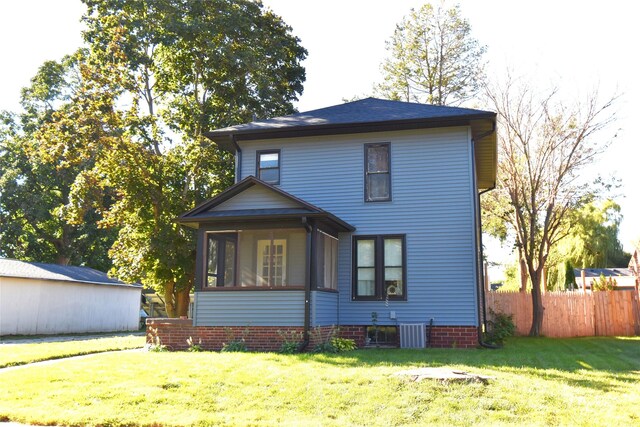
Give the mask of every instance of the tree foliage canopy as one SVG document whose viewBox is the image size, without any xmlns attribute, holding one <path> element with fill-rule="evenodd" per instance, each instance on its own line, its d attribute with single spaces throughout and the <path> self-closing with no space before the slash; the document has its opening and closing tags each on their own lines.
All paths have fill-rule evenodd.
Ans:
<svg viewBox="0 0 640 427">
<path fill-rule="evenodd" d="M 616 202 L 610 199 L 599 201 L 590 201 L 570 212 L 567 222 L 570 227 L 565 238 L 554 249 L 556 259 L 569 261 L 575 268 L 592 268 L 623 267 L 627 266 L 630 255 L 625 253 L 618 238 L 618 231 L 621 220 L 620 207 Z"/>
<path fill-rule="evenodd" d="M 60 111 L 68 110 L 71 99 L 80 91 L 79 62 L 84 53 L 81 51 L 62 60 L 45 62 L 31 80 L 31 85 L 23 89 L 21 98 L 22 112 L 18 114 L 3 113 L 3 126 L 0 132 L 0 255 L 18 259 L 63 264 L 84 265 L 106 271 L 112 266 L 107 252 L 116 237 L 112 230 L 98 228 L 97 222 L 102 219 L 102 212 L 91 206 L 86 206 L 73 224 L 66 218 L 70 211 L 72 186 L 78 175 L 93 167 L 96 158 L 90 154 L 80 159 L 71 151 L 41 155 L 49 144 L 41 139 L 42 130 L 52 125 Z M 111 193 L 105 192 L 96 197 L 104 207 L 111 204 Z"/>
<path fill-rule="evenodd" d="M 384 96 L 391 99 L 441 105 L 457 105 L 476 95 L 481 89 L 484 78 L 484 65 L 482 58 L 486 50 L 471 34 L 471 27 L 468 21 L 462 17 L 459 5 L 446 10 L 441 3 L 437 7 L 427 3 L 417 10 L 412 9 L 410 14 L 398 25 L 392 37 L 387 43 L 388 58 L 381 64 L 384 80 L 376 89 Z"/>
<path fill-rule="evenodd" d="M 180 227 L 175 221 L 178 215 L 233 183 L 233 160 L 231 154 L 220 150 L 203 136 L 207 130 L 248 121 L 252 118 L 286 114 L 293 111 L 292 103 L 302 91 L 305 73 L 301 63 L 307 53 L 285 23 L 259 3 L 246 0 L 157 0 L 85 0 L 89 10 L 85 16 L 87 49 L 76 56 L 76 88 L 70 93 L 58 89 L 55 73 L 43 80 L 42 88 L 34 84 L 34 91 L 50 92 L 66 101 L 46 112 L 48 120 L 34 132 L 39 143 L 35 154 L 47 167 L 70 168 L 65 210 L 59 217 L 78 227 L 92 210 L 100 213 L 97 224 L 104 229 L 117 230 L 117 237 L 109 252 L 113 265 L 112 273 L 125 281 L 139 281 L 164 293 L 168 314 L 185 316 L 194 277 L 195 245 L 193 233 Z M 45 114 L 36 109 L 32 114 Z"/>
</svg>

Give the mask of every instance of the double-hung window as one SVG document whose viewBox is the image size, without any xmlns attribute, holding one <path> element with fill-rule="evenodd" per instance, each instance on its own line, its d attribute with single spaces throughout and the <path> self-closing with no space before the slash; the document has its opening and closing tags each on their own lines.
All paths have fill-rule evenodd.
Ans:
<svg viewBox="0 0 640 427">
<path fill-rule="evenodd" d="M 377 236 L 353 236 L 353 262 L 352 295 L 354 300 L 406 300 L 406 247 L 404 235 L 381 235 Z"/>
<path fill-rule="evenodd" d="M 256 171 L 257 177 L 261 180 L 271 184 L 280 184 L 280 150 L 269 150 L 267 151 L 257 151 L 256 162 Z"/>
<path fill-rule="evenodd" d="M 365 144 L 365 201 L 370 202 L 387 201 L 391 201 L 390 143 L 377 143 L 375 144 Z"/>
</svg>

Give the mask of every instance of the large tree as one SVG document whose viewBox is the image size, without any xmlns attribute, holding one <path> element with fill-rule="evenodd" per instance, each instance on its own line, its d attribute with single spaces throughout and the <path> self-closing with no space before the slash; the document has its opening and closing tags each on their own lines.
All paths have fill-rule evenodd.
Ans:
<svg viewBox="0 0 640 427">
<path fill-rule="evenodd" d="M 116 236 L 112 230 L 98 228 L 97 223 L 101 218 L 100 212 L 90 207 L 85 208 L 75 224 L 69 221 L 67 215 L 71 202 L 71 186 L 79 174 L 93 167 L 95 159 L 90 155 L 81 162 L 72 161 L 73 153 L 68 153 L 48 162 L 40 154 L 39 132 L 51 123 L 56 112 L 65 109 L 79 88 L 78 71 L 78 59 L 84 55 L 80 52 L 58 61 L 47 61 L 41 66 L 28 87 L 23 89 L 21 100 L 22 110 L 16 114 L 3 113 L 0 135 L 0 255 L 24 260 L 89 266 L 105 271 L 112 266 L 107 253 Z M 100 196 L 104 205 L 109 205 L 109 193 L 104 193 Z"/>
<path fill-rule="evenodd" d="M 115 192 L 115 201 L 109 208 L 102 206 L 104 217 L 100 225 L 119 228 L 118 237 L 110 252 L 114 264 L 113 273 L 124 280 L 139 281 L 164 293 L 167 310 L 170 316 L 186 315 L 194 277 L 194 235 L 174 222 L 178 215 L 233 183 L 233 160 L 231 154 L 221 151 L 203 136 L 206 130 L 293 111 L 292 103 L 301 92 L 305 73 L 300 63 L 307 54 L 280 18 L 252 1 L 136 0 L 84 0 L 88 7 L 86 39 L 92 52 L 82 66 L 83 90 L 73 101 L 72 107 L 60 114 L 42 134 L 42 141 L 48 141 L 47 152 L 53 155 L 74 149 L 81 159 L 100 152 L 95 165 L 90 171 L 78 175 L 71 194 L 78 207 L 70 215 L 77 220 L 96 189 Z"/>
<path fill-rule="evenodd" d="M 496 87 L 489 91 L 489 99 L 498 116 L 499 165 L 498 169 L 497 188 L 483 196 L 483 207 L 488 214 L 498 219 L 514 235 L 519 257 L 528 275 L 532 285 L 533 320 L 529 335 L 539 336 L 543 319 L 543 307 L 541 299 L 541 284 L 551 250 L 568 232 L 567 222 L 569 213 L 578 206 L 593 189 L 581 177 L 581 173 L 608 145 L 607 141 L 597 136 L 614 118 L 609 112 L 615 97 L 599 103 L 597 93 L 589 95 L 583 102 L 568 106 L 559 101 L 558 90 L 546 92 L 529 88 L 524 84 L 509 80 L 505 85 Z"/>
<path fill-rule="evenodd" d="M 575 288 L 575 278 L 573 274 L 573 268 L 588 268 L 627 267 L 630 254 L 624 252 L 618 237 L 618 230 L 621 219 L 620 206 L 611 199 L 597 200 L 591 193 L 584 202 L 577 208 L 570 211 L 565 222 L 568 228 L 565 238 L 552 248 L 548 259 L 550 266 L 547 270 L 548 288 L 560 290 Z"/>
<path fill-rule="evenodd" d="M 560 242 L 555 249 L 556 258 L 569 261 L 572 265 L 578 268 L 584 268 L 627 267 L 630 255 L 624 252 L 618 237 L 619 226 L 621 221 L 620 207 L 613 199 L 595 200 L 590 196 L 588 201 L 570 213 L 567 221 L 570 225 L 567 238 Z"/>
<path fill-rule="evenodd" d="M 384 81 L 375 88 L 382 96 L 391 99 L 441 105 L 457 105 L 473 97 L 480 91 L 484 77 L 484 65 L 482 59 L 485 50 L 471 34 L 471 27 L 468 21 L 462 17 L 459 5 L 446 9 L 442 3 L 435 6 L 427 3 L 417 10 L 413 9 L 397 26 L 392 37 L 387 43 L 388 56 L 381 65 Z"/>
</svg>

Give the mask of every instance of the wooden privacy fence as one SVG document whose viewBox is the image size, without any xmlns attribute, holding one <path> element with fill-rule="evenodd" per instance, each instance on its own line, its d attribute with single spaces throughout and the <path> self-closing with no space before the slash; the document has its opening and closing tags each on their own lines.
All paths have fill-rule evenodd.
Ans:
<svg viewBox="0 0 640 427">
<path fill-rule="evenodd" d="M 629 336 L 640 335 L 640 304 L 638 291 L 632 290 L 581 293 L 583 292 L 548 292 L 542 295 L 542 301 L 545 309 L 541 334 L 550 337 L 611 336 Z M 532 318 L 532 302 L 530 293 L 514 291 L 512 292 L 487 292 L 486 297 L 487 313 L 490 309 L 495 312 L 499 312 L 513 315 L 517 335 L 528 335 Z"/>
</svg>

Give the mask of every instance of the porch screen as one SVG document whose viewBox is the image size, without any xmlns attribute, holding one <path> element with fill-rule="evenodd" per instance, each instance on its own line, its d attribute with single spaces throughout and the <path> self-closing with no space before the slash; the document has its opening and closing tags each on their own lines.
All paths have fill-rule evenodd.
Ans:
<svg viewBox="0 0 640 427">
<path fill-rule="evenodd" d="M 318 232 L 317 263 L 317 283 L 320 288 L 332 289 L 337 290 L 337 279 L 338 241 L 337 239 L 322 232 Z"/>
<path fill-rule="evenodd" d="M 239 232 L 238 249 L 238 275 L 240 280 L 239 287 L 271 287 L 304 286 L 306 267 L 306 234 L 305 230 L 289 229 L 276 230 L 243 230 Z"/>
</svg>

